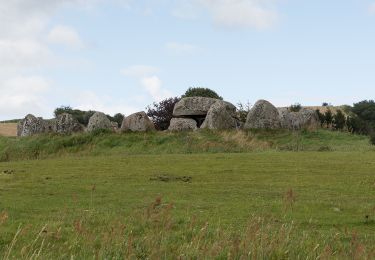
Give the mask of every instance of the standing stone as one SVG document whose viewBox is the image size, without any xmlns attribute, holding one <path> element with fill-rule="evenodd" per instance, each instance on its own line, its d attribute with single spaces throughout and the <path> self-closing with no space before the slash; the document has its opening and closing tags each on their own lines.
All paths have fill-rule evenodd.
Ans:
<svg viewBox="0 0 375 260">
<path fill-rule="evenodd" d="M 282 126 L 284 128 L 292 130 L 302 130 L 300 129 L 315 130 L 319 128 L 320 128 L 320 121 L 318 115 L 314 110 L 303 108 L 298 112 L 291 112 L 286 108 L 281 108 L 279 110 Z"/>
<path fill-rule="evenodd" d="M 43 119 L 42 118 L 38 118 L 31 114 L 28 114 L 23 120 L 18 123 L 17 128 L 17 135 L 21 137 L 31 136 L 33 135 L 40 134 L 45 132 L 45 124 Z"/>
<path fill-rule="evenodd" d="M 73 115 L 67 113 L 63 113 L 63 114 L 58 115 L 56 119 L 55 118 L 54 128 L 54 132 L 61 134 L 70 134 L 83 131 L 83 127 L 73 116 Z"/>
<path fill-rule="evenodd" d="M 274 106 L 269 102 L 265 100 L 259 100 L 250 111 L 247 117 L 247 119 L 244 128 L 247 129 L 276 129 L 281 128 L 281 122 L 280 118 L 279 113 L 276 107 Z"/>
<path fill-rule="evenodd" d="M 122 121 L 121 131 L 127 131 L 140 132 L 151 131 L 155 130 L 155 127 L 151 120 L 148 117 L 146 113 L 142 111 L 143 112 L 138 112 L 128 116 L 124 118 L 123 123 Z"/>
<path fill-rule="evenodd" d="M 206 118 L 201 127 L 203 130 L 204 128 L 211 129 L 223 130 L 228 129 L 236 129 L 237 127 L 237 121 L 235 118 L 236 114 L 236 108 L 231 104 L 224 102 L 215 102 L 210 108 L 207 114 Z"/>
<path fill-rule="evenodd" d="M 96 112 L 90 117 L 89 122 L 87 127 L 87 131 L 90 132 L 91 132 L 98 129 L 107 129 L 112 130 L 112 126 L 111 122 L 105 114 L 101 112 Z"/>
<path fill-rule="evenodd" d="M 198 129 L 197 124 L 197 123 L 194 119 L 186 118 L 172 118 L 170 122 L 170 125 L 168 129 L 170 131 L 185 131 L 194 130 Z"/>
</svg>

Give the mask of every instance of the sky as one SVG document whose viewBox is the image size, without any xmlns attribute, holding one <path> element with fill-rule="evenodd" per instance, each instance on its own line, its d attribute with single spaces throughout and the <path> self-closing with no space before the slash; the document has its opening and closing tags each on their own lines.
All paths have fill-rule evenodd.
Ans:
<svg viewBox="0 0 375 260">
<path fill-rule="evenodd" d="M 69 106 L 80 109 L 102 111 L 109 114 L 122 113 L 126 115 L 143 110 L 149 105 L 168 97 L 180 96 L 190 87 L 207 87 L 213 89 L 225 99 L 235 104 L 239 102 L 254 104 L 258 99 L 267 99 L 278 107 L 298 103 L 305 105 L 319 105 L 325 101 L 334 105 L 351 104 L 362 100 L 375 98 L 375 0 L 369 0 L 189 0 L 0 0 L 0 120 L 22 118 L 29 113 L 47 118 L 53 117 L 53 109 L 62 106 Z"/>
</svg>

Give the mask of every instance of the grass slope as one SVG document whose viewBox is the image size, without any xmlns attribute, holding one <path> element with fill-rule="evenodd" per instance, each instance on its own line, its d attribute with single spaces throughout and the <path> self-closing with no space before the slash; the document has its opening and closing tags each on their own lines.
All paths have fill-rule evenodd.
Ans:
<svg viewBox="0 0 375 260">
<path fill-rule="evenodd" d="M 121 154 L 125 155 L 144 154 L 175 154 L 198 153 L 236 153 L 273 150 L 278 151 L 366 151 L 373 150 L 368 137 L 324 130 L 313 132 L 292 132 L 284 130 L 278 131 L 232 131 L 224 132 L 206 131 L 175 133 L 164 132 L 146 133 L 126 133 L 120 134 L 100 132 L 80 134 L 68 136 L 54 135 L 44 135 L 25 138 L 10 138 L 0 137 L 0 161 L 5 161 L 29 159 L 41 159 L 74 154 L 81 155 Z"/>
</svg>

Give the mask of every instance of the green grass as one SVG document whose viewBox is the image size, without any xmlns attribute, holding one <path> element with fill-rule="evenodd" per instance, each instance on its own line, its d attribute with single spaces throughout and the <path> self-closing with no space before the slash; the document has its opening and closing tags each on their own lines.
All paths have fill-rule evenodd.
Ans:
<svg viewBox="0 0 375 260">
<path fill-rule="evenodd" d="M 119 135 L 105 134 L 73 136 L 44 136 L 22 139 L 1 139 L 2 150 L 8 149 L 8 160 L 0 163 L 0 257 L 55 259 L 81 258 L 169 258 L 246 258 L 276 259 L 285 258 L 316 258 L 357 259 L 374 257 L 375 199 L 375 154 L 365 137 L 322 131 L 314 133 L 290 133 L 280 132 L 223 133 L 210 132 L 170 134 L 166 133 L 128 134 Z M 37 142 L 40 160 L 20 160 L 22 148 L 28 155 Z M 157 176 L 170 176 L 170 182 L 154 180 Z M 182 176 L 192 176 L 191 182 L 179 181 Z M 320 151 L 322 147 L 330 147 L 329 151 Z M 58 142 L 66 144 L 63 150 Z M 12 169 L 11 174 L 1 173 Z"/>
<path fill-rule="evenodd" d="M 176 154 L 199 153 L 238 153 L 260 151 L 356 151 L 369 151 L 375 149 L 370 145 L 368 137 L 324 130 L 313 132 L 292 132 L 284 130 L 278 131 L 239 131 L 219 132 L 205 131 L 178 133 L 161 132 L 149 133 L 127 133 L 119 134 L 102 132 L 79 134 L 67 136 L 55 135 L 45 135 L 23 138 L 12 138 L 0 137 L 0 161 L 4 161 L 51 158 L 74 154 L 78 156 L 85 155 L 121 154 L 125 155 L 144 154 Z"/>
</svg>

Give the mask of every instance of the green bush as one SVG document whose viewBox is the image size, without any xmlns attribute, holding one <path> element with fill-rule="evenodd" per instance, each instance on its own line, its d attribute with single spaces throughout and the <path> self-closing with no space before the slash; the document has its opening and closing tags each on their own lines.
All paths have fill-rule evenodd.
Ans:
<svg viewBox="0 0 375 260">
<path fill-rule="evenodd" d="M 214 98 L 222 100 L 224 99 L 220 96 L 214 91 L 208 88 L 196 87 L 190 87 L 185 93 L 182 97 L 182 98 L 187 97 L 205 97 Z"/>
<path fill-rule="evenodd" d="M 294 104 L 289 107 L 289 110 L 292 112 L 298 112 L 302 109 L 302 105 L 300 103 L 296 103 Z"/>
</svg>

